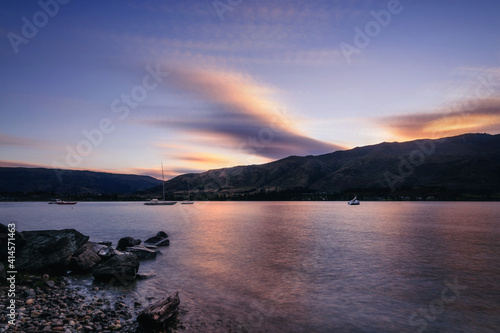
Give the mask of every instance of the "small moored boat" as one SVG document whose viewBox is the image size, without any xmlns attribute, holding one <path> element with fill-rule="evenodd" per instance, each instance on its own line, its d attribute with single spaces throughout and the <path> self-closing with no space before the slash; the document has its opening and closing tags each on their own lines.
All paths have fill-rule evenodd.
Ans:
<svg viewBox="0 0 500 333">
<path fill-rule="evenodd" d="M 152 199 L 148 202 L 144 203 L 144 205 L 172 205 L 176 204 L 176 201 L 161 201 L 157 199 Z"/>
<path fill-rule="evenodd" d="M 353 199 L 348 202 L 348 205 L 359 205 L 360 203 L 358 199 L 357 201 L 357 196 L 356 195 Z"/>
<path fill-rule="evenodd" d="M 50 204 L 65 205 L 73 205 L 77 203 L 78 202 L 70 201 L 65 201 L 58 199 L 54 199 L 56 200 L 52 200 L 48 203 Z"/>
<path fill-rule="evenodd" d="M 176 204 L 176 201 L 165 201 L 165 186 L 163 169 L 163 165 L 161 162 L 162 172 L 162 176 L 163 194 L 163 201 L 157 200 L 159 199 L 152 199 L 148 202 L 144 203 L 144 205 L 149 205 L 153 206 L 160 205 L 172 205 Z"/>
</svg>

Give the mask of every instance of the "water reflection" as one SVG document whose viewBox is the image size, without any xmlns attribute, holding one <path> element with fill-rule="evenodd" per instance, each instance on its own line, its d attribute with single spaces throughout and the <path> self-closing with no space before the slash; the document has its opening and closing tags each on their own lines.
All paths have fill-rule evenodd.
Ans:
<svg viewBox="0 0 500 333">
<path fill-rule="evenodd" d="M 243 332 L 275 331 L 298 332 L 410 332 L 419 329 L 408 320 L 412 313 L 438 299 L 447 282 L 455 279 L 467 287 L 454 304 L 447 304 L 442 314 L 432 321 L 427 320 L 427 331 L 454 332 L 494 331 L 499 324 L 497 317 L 500 312 L 500 236 L 500 205 L 496 203 L 412 203 L 364 202 L 359 206 L 349 206 L 342 202 L 198 202 L 194 205 L 180 205 L 151 209 L 135 203 L 84 203 L 75 210 L 58 210 L 38 204 L 0 205 L 0 213 L 5 220 L 16 220 L 23 225 L 22 229 L 61 228 L 75 227 L 96 240 L 116 240 L 126 235 L 145 239 L 160 230 L 168 231 L 172 243 L 156 261 L 141 263 L 141 271 L 156 271 L 156 278 L 136 283 L 133 292 L 138 299 L 153 295 L 163 295 L 179 289 L 183 310 L 182 318 L 188 331 Z"/>
</svg>

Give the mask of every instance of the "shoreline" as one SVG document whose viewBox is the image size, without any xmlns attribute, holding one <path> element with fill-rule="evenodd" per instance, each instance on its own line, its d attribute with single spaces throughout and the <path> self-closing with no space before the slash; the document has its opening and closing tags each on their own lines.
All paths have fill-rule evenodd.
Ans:
<svg viewBox="0 0 500 333">
<path fill-rule="evenodd" d="M 140 260 L 155 259 L 159 251 L 157 246 L 167 246 L 171 243 L 166 233 L 161 231 L 144 242 L 151 248 L 141 245 L 142 240 L 129 237 L 124 237 L 119 240 L 115 250 L 111 242 L 96 243 L 89 241 L 89 237 L 73 229 L 26 231 L 18 232 L 13 224 L 6 225 L 0 224 L 0 234 L 8 235 L 8 240 L 0 238 L 0 249 L 5 249 L 0 254 L 0 331 L 17 332 L 63 332 L 67 333 L 80 332 L 171 332 L 181 326 L 177 317 L 180 301 L 177 292 L 174 298 L 166 297 L 162 300 L 156 299 L 156 295 L 149 295 L 142 298 L 133 292 L 137 280 L 153 277 L 154 273 L 139 273 Z M 170 306 L 167 313 L 160 308 L 161 319 L 150 316 L 165 300 Z"/>
<path fill-rule="evenodd" d="M 475 203 L 488 202 L 500 202 L 500 196 L 486 200 L 480 199 L 459 199 L 455 200 L 451 199 L 414 199 L 410 198 L 394 199 L 362 199 L 363 202 L 424 202 L 428 203 L 433 202 L 471 202 Z M 325 199 L 327 200 L 317 199 L 285 200 L 230 200 L 204 200 L 196 201 L 190 200 L 193 202 L 205 203 L 210 202 L 347 202 L 351 199 L 337 199 L 333 200 Z M 150 201 L 148 200 L 80 200 L 72 200 L 78 203 L 110 203 L 114 202 L 119 203 L 142 203 Z M 47 203 L 47 200 L 0 200 L 0 203 Z M 184 200 L 173 200 L 180 203 Z"/>
<path fill-rule="evenodd" d="M 138 312 L 143 309 L 143 305 L 136 302 L 136 306 L 130 307 L 126 302 L 127 295 L 119 296 L 113 296 L 107 290 L 94 287 L 87 290 L 71 282 L 71 279 L 65 276 L 51 277 L 34 274 L 17 274 L 15 303 L 16 309 L 15 325 L 9 325 L 8 308 L 8 285 L 0 285 L 0 330 L 15 332 L 111 332 L 115 331 L 126 332 L 142 332 L 136 320 Z"/>
</svg>

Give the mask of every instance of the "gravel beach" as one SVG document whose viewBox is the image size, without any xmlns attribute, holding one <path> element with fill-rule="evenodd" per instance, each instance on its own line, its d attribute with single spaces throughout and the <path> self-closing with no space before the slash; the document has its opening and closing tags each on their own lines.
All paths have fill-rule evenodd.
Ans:
<svg viewBox="0 0 500 333">
<path fill-rule="evenodd" d="M 96 287 L 89 289 L 70 285 L 70 280 L 66 277 L 47 278 L 47 276 L 26 275 L 18 276 L 15 299 L 16 311 L 16 325 L 9 325 L 9 311 L 7 307 L 10 302 L 7 286 L 0 286 L 0 332 L 7 332 L 111 332 L 115 331 L 126 332 L 142 332 L 135 321 L 137 313 L 143 309 L 143 305 L 137 301 L 131 306 L 127 304 L 131 302 L 126 295 L 116 296 L 110 296 Z"/>
</svg>

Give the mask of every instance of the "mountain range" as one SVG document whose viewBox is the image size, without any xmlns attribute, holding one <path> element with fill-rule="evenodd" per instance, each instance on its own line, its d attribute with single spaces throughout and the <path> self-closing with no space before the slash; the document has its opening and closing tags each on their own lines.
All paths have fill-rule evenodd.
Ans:
<svg viewBox="0 0 500 333">
<path fill-rule="evenodd" d="M 212 170 L 196 174 L 186 174 L 178 176 L 165 182 L 165 189 L 169 197 L 178 200 L 185 198 L 189 187 L 191 195 L 194 199 L 227 197 L 243 194 L 297 191 L 304 193 L 340 193 L 351 190 L 358 193 L 365 191 L 373 193 L 393 193 L 406 189 L 438 188 L 448 191 L 472 193 L 500 194 L 500 135 L 480 134 L 466 134 L 453 137 L 431 140 L 427 139 L 404 142 L 388 142 L 315 156 L 292 156 L 262 165 L 237 166 Z M 139 198 L 162 197 L 161 180 L 146 176 L 104 173 L 100 172 L 44 169 L 40 168 L 0 168 L 0 193 L 33 192 L 70 193 L 76 194 L 95 193 L 107 194 L 112 193 L 134 195 Z"/>
<path fill-rule="evenodd" d="M 350 189 L 388 189 L 392 191 L 404 188 L 439 187 L 454 191 L 485 191 L 489 193 L 500 192 L 500 135 L 478 134 L 466 134 L 458 136 L 433 140 L 418 140 L 406 142 L 388 142 L 315 156 L 292 156 L 266 164 L 242 166 L 212 170 L 198 174 L 181 175 L 165 182 L 166 192 L 186 191 L 188 185 L 196 191 L 228 193 L 255 191 L 278 191 L 298 189 L 303 191 L 337 193 Z M 150 191 L 161 192 L 159 187 Z"/>
<path fill-rule="evenodd" d="M 100 172 L 38 168 L 4 167 L 0 167 L 0 193 L 6 194 L 19 192 L 24 193 L 34 192 L 75 195 L 78 194 L 130 194 L 140 191 L 146 190 L 159 184 L 161 184 L 161 180 L 148 176 L 124 174 L 117 174 Z"/>
</svg>

